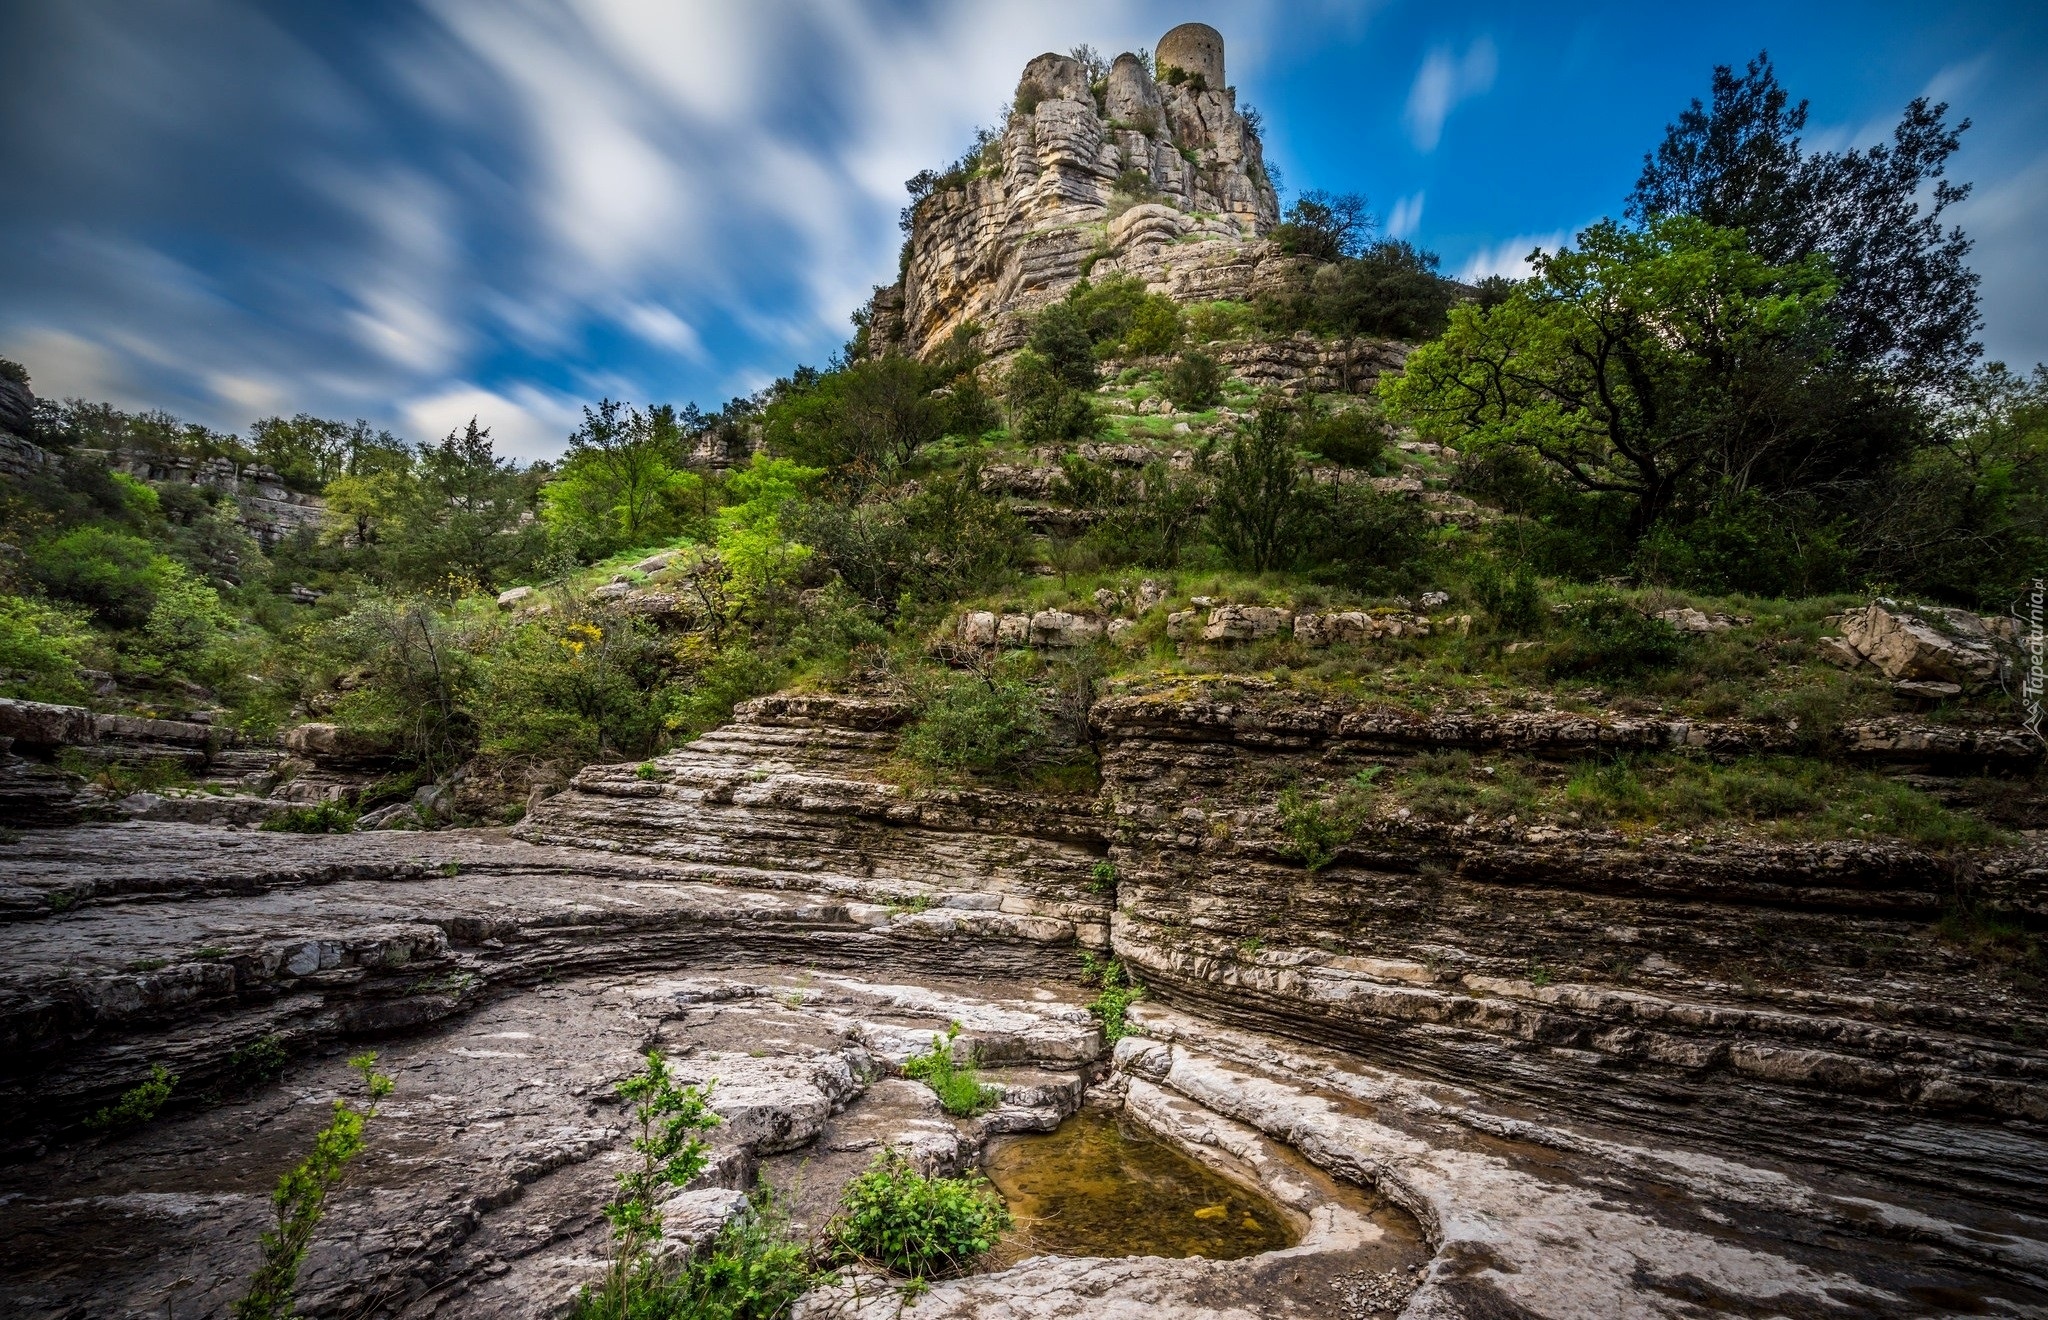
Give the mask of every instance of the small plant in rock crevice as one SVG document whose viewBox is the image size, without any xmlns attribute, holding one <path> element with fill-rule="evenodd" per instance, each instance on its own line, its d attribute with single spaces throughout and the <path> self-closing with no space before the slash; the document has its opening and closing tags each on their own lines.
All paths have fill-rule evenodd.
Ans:
<svg viewBox="0 0 2048 1320">
<path fill-rule="evenodd" d="M 868 1169 L 847 1186 L 832 1228 L 832 1242 L 843 1259 L 869 1263 L 916 1280 L 965 1272 L 992 1249 L 1013 1220 L 999 1196 L 979 1174 L 956 1178 L 928 1177 L 918 1172 L 901 1152 L 890 1150 L 878 1155 Z"/>
<path fill-rule="evenodd" d="M 944 1111 L 956 1117 L 969 1117 L 995 1107 L 1002 1099 L 1001 1089 L 980 1082 L 976 1061 L 956 1062 L 953 1045 L 959 1034 L 959 1024 L 952 1023 L 943 1037 L 935 1038 L 927 1051 L 910 1057 L 902 1067 L 904 1076 L 925 1082 L 938 1097 Z"/>
<path fill-rule="evenodd" d="M 230 1053 L 227 1062 L 228 1079 L 231 1085 L 246 1088 L 258 1086 L 273 1081 L 282 1074 L 290 1059 L 279 1036 L 271 1034 L 239 1047 Z"/>
<path fill-rule="evenodd" d="M 149 1075 L 144 1081 L 123 1093 L 113 1105 L 101 1109 L 86 1121 L 86 1128 L 96 1131 L 112 1131 L 140 1125 L 155 1117 L 169 1097 L 179 1078 L 159 1063 L 151 1067 Z"/>
<path fill-rule="evenodd" d="M 1128 1036 L 1143 1035 L 1142 1029 L 1128 1021 L 1128 1008 L 1146 995 L 1144 988 L 1133 980 L 1121 960 L 1114 958 L 1102 959 L 1085 949 L 1081 954 L 1084 981 L 1100 988 L 1099 992 L 1087 1007 L 1101 1024 L 1105 1039 L 1111 1045 Z"/>
<path fill-rule="evenodd" d="M 295 807 L 273 814 L 263 822 L 260 828 L 267 831 L 309 834 L 344 833 L 353 831 L 357 816 L 354 811 L 335 803 L 324 802 L 307 806 Z"/>
<path fill-rule="evenodd" d="M 350 1065 L 363 1077 L 366 1101 L 359 1109 L 342 1098 L 335 1099 L 330 1123 L 315 1138 L 313 1153 L 282 1176 L 272 1196 L 276 1226 L 264 1232 L 261 1241 L 263 1261 L 243 1298 L 233 1306 L 234 1320 L 289 1320 L 295 1313 L 295 1295 L 299 1271 L 330 1194 L 343 1180 L 351 1163 L 365 1149 L 364 1130 L 395 1086 L 393 1079 L 376 1071 L 377 1054 L 369 1051 L 351 1058 Z"/>
<path fill-rule="evenodd" d="M 700 1135 L 721 1121 L 708 1105 L 709 1087 L 678 1086 L 660 1052 L 649 1051 L 642 1070 L 616 1085 L 616 1093 L 631 1106 L 631 1120 L 638 1133 L 630 1144 L 640 1159 L 617 1176 L 618 1195 L 603 1208 L 612 1230 L 611 1258 L 601 1285 L 580 1295 L 578 1315 L 621 1319 L 641 1313 L 634 1303 L 647 1289 L 651 1252 L 661 1235 L 662 1220 L 656 1204 L 670 1189 L 682 1189 L 708 1164 L 708 1148 Z"/>
</svg>

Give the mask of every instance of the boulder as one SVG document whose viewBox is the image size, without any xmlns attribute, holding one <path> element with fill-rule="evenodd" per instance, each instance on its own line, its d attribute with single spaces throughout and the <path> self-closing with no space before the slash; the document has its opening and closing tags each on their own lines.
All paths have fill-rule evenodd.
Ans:
<svg viewBox="0 0 2048 1320">
<path fill-rule="evenodd" d="M 436 783 L 420 787 L 415 793 L 411 801 L 411 807 L 422 820 L 431 818 L 436 821 L 445 822 L 456 814 L 455 794 L 448 785 Z"/>
<path fill-rule="evenodd" d="M 657 1258 L 679 1262 L 710 1242 L 729 1224 L 748 1212 L 749 1202 L 746 1192 L 722 1187 L 707 1187 L 675 1193 L 658 1206 L 661 1222 L 661 1240 L 653 1251 Z"/>
<path fill-rule="evenodd" d="M 1274 636 L 1291 626 L 1292 614 L 1287 610 L 1271 607 L 1235 605 L 1225 605 L 1212 610 L 1202 633 L 1202 640 L 1211 642 L 1224 641 L 1233 642 L 1257 640 Z"/>
<path fill-rule="evenodd" d="M 1019 614 L 1003 614 L 998 621 L 997 634 L 998 643 L 1002 645 L 1021 647 L 1030 644 L 1030 616 Z"/>
<path fill-rule="evenodd" d="M 1166 631 L 1169 638 L 1180 640 L 1186 640 L 1192 635 L 1199 613 L 1196 609 L 1169 612 Z"/>
<path fill-rule="evenodd" d="M 396 740 L 388 736 L 350 729 L 331 723 L 314 722 L 301 725 L 286 731 L 283 738 L 284 746 L 294 755 L 312 761 L 378 759 L 392 756 L 399 750 Z"/>
<path fill-rule="evenodd" d="M 1849 611 L 1842 619 L 1842 641 L 1891 680 L 1970 684 L 1993 680 L 1999 672 L 2000 659 L 1991 625 L 1967 611 L 1924 608 L 1917 610 L 1881 598 L 1862 610 Z"/>
<path fill-rule="evenodd" d="M 957 624 L 956 635 L 961 644 L 974 647 L 994 647 L 998 639 L 998 617 L 990 611 L 972 611 L 962 616 Z"/>
<path fill-rule="evenodd" d="M 92 742 L 96 738 L 95 718 L 90 711 L 78 707 L 0 698 L 0 738 L 35 747 L 48 748 Z"/>
<path fill-rule="evenodd" d="M 1087 646 L 1104 634 L 1103 620 L 1060 610 L 1045 610 L 1030 616 L 1029 639 L 1032 646 L 1060 649 Z"/>
<path fill-rule="evenodd" d="M 633 571 L 643 574 L 652 574 L 668 568 L 682 552 L 679 551 L 663 551 L 642 560 L 632 566 Z"/>
<path fill-rule="evenodd" d="M 1136 591 L 1135 602 L 1136 613 L 1143 614 L 1164 601 L 1168 594 L 1166 588 L 1155 580 L 1147 578 L 1142 581 Z"/>
<path fill-rule="evenodd" d="M 1448 593 L 1440 591 L 1430 591 L 1424 593 L 1420 598 L 1420 604 L 1425 609 L 1433 610 L 1448 604 L 1451 598 Z"/>
<path fill-rule="evenodd" d="M 1361 611 L 1301 614 L 1294 619 L 1294 635 L 1304 646 L 1319 647 L 1340 644 L 1358 644 L 1370 640 L 1376 633 L 1372 617 Z"/>
<path fill-rule="evenodd" d="M 602 601 L 618 600 L 633 594 L 634 588 L 633 583 L 614 581 L 600 586 L 591 592 L 591 599 Z"/>
<path fill-rule="evenodd" d="M 1728 630 L 1747 620 L 1724 614 L 1709 614 L 1692 607 L 1684 607 L 1657 611 L 1654 617 L 1665 622 L 1682 634 L 1699 635 Z"/>
<path fill-rule="evenodd" d="M 536 593 L 535 587 L 527 586 L 516 586 L 500 593 L 496 599 L 497 606 L 502 609 L 511 609 L 533 597 Z"/>
<path fill-rule="evenodd" d="M 356 821 L 356 828 L 360 830 L 420 830 L 424 826 L 409 801 L 387 805 L 365 814 Z"/>
</svg>

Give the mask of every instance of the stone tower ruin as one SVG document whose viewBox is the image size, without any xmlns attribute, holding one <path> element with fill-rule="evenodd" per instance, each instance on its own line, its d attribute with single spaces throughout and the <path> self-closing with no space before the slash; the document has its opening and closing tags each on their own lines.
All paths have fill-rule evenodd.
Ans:
<svg viewBox="0 0 2048 1320">
<path fill-rule="evenodd" d="M 1154 54 L 1161 72 L 1170 67 L 1178 68 L 1190 75 L 1200 75 L 1207 87 L 1220 90 L 1226 86 L 1224 40 L 1218 29 L 1202 23 L 1186 23 L 1174 27 L 1160 38 Z"/>
</svg>

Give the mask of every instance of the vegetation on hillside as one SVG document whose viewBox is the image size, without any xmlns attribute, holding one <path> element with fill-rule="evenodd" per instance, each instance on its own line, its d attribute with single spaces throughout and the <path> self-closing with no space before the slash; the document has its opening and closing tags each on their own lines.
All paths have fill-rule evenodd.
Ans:
<svg viewBox="0 0 2048 1320">
<path fill-rule="evenodd" d="M 1885 684 L 1819 663 L 1813 647 L 1827 617 L 1877 591 L 1998 611 L 2048 563 L 2048 375 L 1979 364 L 1968 240 L 1940 219 L 1965 192 L 1943 175 L 1958 134 L 1939 105 L 1912 104 L 1889 145 L 1813 153 L 1797 140 L 1805 118 L 1762 62 L 1724 71 L 1651 153 L 1624 214 L 1535 259 L 1531 278 L 1466 288 L 1439 277 L 1435 256 L 1380 235 L 1361 198 L 1303 194 L 1273 237 L 1301 259 L 1302 279 L 1255 302 L 1176 303 L 1121 275 L 1086 279 L 1035 318 L 1023 349 L 986 361 L 972 326 L 924 360 L 866 354 L 864 325 L 845 355 L 713 411 L 604 400 L 587 409 L 561 460 L 524 467 L 502 458 L 478 422 L 417 446 L 361 423 L 272 416 L 237 435 L 77 400 L 42 407 L 37 438 L 55 465 L 0 486 L 0 693 L 158 713 L 212 709 L 220 723 L 259 733 L 307 718 L 334 721 L 398 749 L 394 794 L 456 769 L 644 758 L 725 719 L 735 701 L 789 685 L 887 690 L 919 712 L 902 746 L 905 774 L 1085 785 L 1089 704 L 1116 679 L 1277 682 L 1412 708 L 1467 704 L 1742 716 L 1805 731 L 1898 706 Z M 1129 600 L 1149 577 L 1177 610 L 1195 598 L 1412 617 L 1425 590 L 1448 593 L 1435 628 L 1318 649 L 1282 635 L 1233 647 L 1178 647 L 1155 608 L 1117 639 L 1065 654 L 973 654 L 941 638 L 961 610 L 1094 609 L 1097 592 Z M 1371 394 L 1262 395 L 1228 366 L 1245 345 L 1301 332 L 1331 340 L 1405 338 L 1413 349 Z M 1821 774 L 1765 793 L 1642 765 L 1633 771 L 1662 816 L 1841 823 L 1846 780 Z M 175 464 L 269 465 L 290 489 L 323 496 L 326 520 L 263 546 L 241 527 L 233 489 L 112 471 L 109 450 Z M 912 180 L 913 203 L 1001 165 L 988 133 L 950 170 Z M 1745 618 L 1729 630 L 1684 639 L 1647 616 L 1685 605 Z M 1964 838 L 1924 814 L 1868 812 L 1920 837 Z M 1580 816 L 1637 820 L 1641 801 L 1625 795 Z M 493 598 L 514 585 L 534 590 L 506 609 Z"/>
</svg>

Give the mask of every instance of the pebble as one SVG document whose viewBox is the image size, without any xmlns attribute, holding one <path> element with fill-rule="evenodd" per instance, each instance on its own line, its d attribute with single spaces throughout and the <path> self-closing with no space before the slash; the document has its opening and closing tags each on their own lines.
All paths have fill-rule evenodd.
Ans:
<svg viewBox="0 0 2048 1320">
<path fill-rule="evenodd" d="M 1420 1282 L 1420 1269 L 1414 1276 L 1399 1270 L 1378 1272 L 1356 1271 L 1337 1276 L 1331 1283 L 1338 1298 L 1338 1315 L 1343 1320 L 1376 1320 L 1394 1315 L 1401 1309 Z"/>
</svg>

